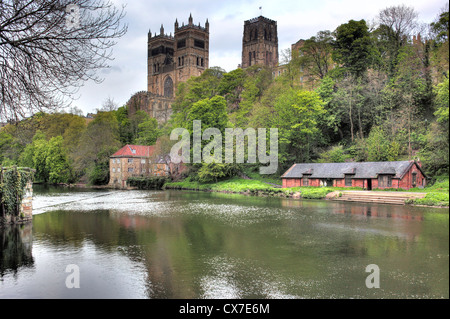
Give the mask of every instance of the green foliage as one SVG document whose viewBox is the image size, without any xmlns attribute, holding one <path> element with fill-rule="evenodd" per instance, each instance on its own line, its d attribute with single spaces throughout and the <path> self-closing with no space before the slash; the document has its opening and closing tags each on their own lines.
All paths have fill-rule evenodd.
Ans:
<svg viewBox="0 0 450 319">
<path fill-rule="evenodd" d="M 194 120 L 201 120 L 202 133 L 207 128 L 215 128 L 219 129 L 224 134 L 224 130 L 228 123 L 228 118 L 226 108 L 226 101 L 223 97 L 219 96 L 214 96 L 214 97 L 201 100 L 193 104 L 188 114 L 187 120 L 189 129 L 192 134 L 193 130 L 192 126 Z"/>
<path fill-rule="evenodd" d="M 45 161 L 46 170 L 48 171 L 48 182 L 56 184 L 57 183 L 66 183 L 70 181 L 71 177 L 71 171 L 67 155 L 63 147 L 63 136 L 57 136 L 50 139 L 47 144 L 47 153 Z"/>
<path fill-rule="evenodd" d="M 161 134 L 159 129 L 158 128 L 158 123 L 156 119 L 154 118 L 149 118 L 144 121 L 138 124 L 137 133 L 137 137 L 134 142 L 134 144 L 141 145 L 154 145 L 157 139 L 160 135 Z"/>
<path fill-rule="evenodd" d="M 423 198 L 416 199 L 412 202 L 417 205 L 438 206 L 449 206 L 449 194 L 447 193 L 435 192 L 430 192 L 429 194 L 428 192 L 424 198 Z"/>
<path fill-rule="evenodd" d="M 32 182 L 34 177 L 34 173 L 28 169 L 18 168 L 15 166 L 8 168 L 4 168 L 0 167 L 0 217 L 2 217 L 4 213 L 7 215 L 18 216 L 19 214 L 22 201 L 24 195 L 25 189 L 26 184 L 30 181 Z"/>
<path fill-rule="evenodd" d="M 236 175 L 237 171 L 236 165 L 232 164 L 220 163 L 203 163 L 201 167 L 197 173 L 198 177 L 198 181 L 202 183 L 216 182 L 219 180 Z"/>
<path fill-rule="evenodd" d="M 143 177 L 129 177 L 127 180 L 128 185 L 132 187 L 136 187 L 139 189 L 143 190 L 158 189 L 162 189 L 162 188 L 167 181 L 168 183 L 168 178 L 166 177 L 154 176 L 156 177 L 147 177 L 141 176 Z"/>
<path fill-rule="evenodd" d="M 324 104 L 319 95 L 315 92 L 291 89 L 289 89 L 274 102 L 275 115 L 272 119 L 271 127 L 278 127 L 279 131 L 279 155 L 282 161 L 286 161 L 307 162 L 311 160 L 311 149 L 315 140 L 320 133 L 318 126 L 319 121 L 322 115 L 326 112 L 323 107 Z"/>
<path fill-rule="evenodd" d="M 365 20 L 356 21 L 351 19 L 348 23 L 338 26 L 335 32 L 335 38 L 333 55 L 333 59 L 337 62 L 342 64 L 344 68 L 357 77 L 361 76 L 368 68 L 370 66 L 373 49 L 369 31 Z"/>
<path fill-rule="evenodd" d="M 442 123 L 443 127 L 447 129 L 447 133 L 448 135 L 449 113 L 449 83 L 448 72 L 447 77 L 443 82 L 438 84 L 436 89 L 437 93 L 436 100 L 435 105 L 436 103 L 436 112 L 434 113 L 437 118 L 437 123 Z"/>
<path fill-rule="evenodd" d="M 347 158 L 348 160 L 350 157 L 345 151 L 342 145 L 337 145 L 339 146 L 333 146 L 328 150 L 321 153 L 319 159 L 316 161 L 319 163 L 334 163 L 345 162 Z"/>
</svg>

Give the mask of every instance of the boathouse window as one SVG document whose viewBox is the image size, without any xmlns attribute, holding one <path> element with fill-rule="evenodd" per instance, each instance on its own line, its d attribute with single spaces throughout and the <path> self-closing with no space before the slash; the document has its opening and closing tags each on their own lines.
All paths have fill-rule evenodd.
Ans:
<svg viewBox="0 0 450 319">
<path fill-rule="evenodd" d="M 379 175 L 378 178 L 378 187 L 391 187 L 392 185 L 392 176 L 390 175 Z"/>
<path fill-rule="evenodd" d="M 302 179 L 303 181 L 303 186 L 309 186 L 309 179 L 310 175 L 303 175 Z"/>
<path fill-rule="evenodd" d="M 354 176 L 350 175 L 345 175 L 345 186 L 347 187 L 351 187 L 352 185 L 352 177 Z"/>
<path fill-rule="evenodd" d="M 418 173 L 414 172 L 412 174 L 412 186 L 415 187 L 417 182 L 417 174 Z"/>
</svg>

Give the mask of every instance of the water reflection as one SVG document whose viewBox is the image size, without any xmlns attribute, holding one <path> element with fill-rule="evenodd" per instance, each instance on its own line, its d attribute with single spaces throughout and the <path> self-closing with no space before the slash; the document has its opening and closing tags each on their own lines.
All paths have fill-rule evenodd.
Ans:
<svg viewBox="0 0 450 319">
<path fill-rule="evenodd" d="M 321 201 L 307 201 L 192 192 L 92 191 L 60 192 L 38 194 L 36 202 L 40 205 L 33 221 L 33 240 L 21 239 L 23 247 L 28 242 L 32 267 L 15 266 L 19 276 L 13 277 L 5 270 L 0 283 L 0 297 L 103 298 L 409 298 L 448 297 L 448 214 L 436 209 L 370 204 L 366 205 Z M 379 265 L 383 275 L 381 279 L 382 288 L 369 290 L 365 286 L 365 266 L 373 263 Z M 67 275 L 64 270 L 67 264 L 78 264 L 81 274 L 81 289 L 66 289 L 64 282 Z M 3 233 L 8 239 L 1 249 L 12 252 L 9 240 L 18 236 Z"/>
<path fill-rule="evenodd" d="M 12 225 L 0 226 L 0 277 L 3 277 L 7 273 L 11 273 L 16 274 L 21 267 L 33 267 L 32 246 L 32 223 L 22 225 Z"/>
</svg>

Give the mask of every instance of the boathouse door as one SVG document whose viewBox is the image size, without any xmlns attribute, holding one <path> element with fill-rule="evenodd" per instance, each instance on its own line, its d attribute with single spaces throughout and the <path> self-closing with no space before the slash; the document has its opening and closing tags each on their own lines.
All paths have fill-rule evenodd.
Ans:
<svg viewBox="0 0 450 319">
<path fill-rule="evenodd" d="M 367 190 L 372 190 L 372 179 L 367 179 Z"/>
</svg>

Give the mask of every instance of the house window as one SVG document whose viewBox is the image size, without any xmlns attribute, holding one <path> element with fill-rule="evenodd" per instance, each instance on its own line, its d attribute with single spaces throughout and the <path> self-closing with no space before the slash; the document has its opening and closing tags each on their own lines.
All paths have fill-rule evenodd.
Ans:
<svg viewBox="0 0 450 319">
<path fill-rule="evenodd" d="M 116 169 L 114 168 L 112 168 L 112 172 L 115 173 L 116 171 Z"/>
<path fill-rule="evenodd" d="M 119 168 L 117 168 L 117 172 L 120 172 L 122 170 Z"/>
<path fill-rule="evenodd" d="M 116 163 L 120 163 L 120 159 L 115 160 L 118 162 Z"/>
<path fill-rule="evenodd" d="M 114 160 L 113 158 L 112 163 L 115 164 L 116 162 L 115 158 Z"/>
<path fill-rule="evenodd" d="M 145 159 L 141 159 L 141 164 L 145 164 L 146 162 L 146 160 Z"/>
<path fill-rule="evenodd" d="M 347 187 L 351 187 L 352 185 L 352 175 L 345 175 L 345 186 Z"/>
<path fill-rule="evenodd" d="M 128 172 L 133 172 L 135 170 L 132 168 L 128 168 Z"/>
<path fill-rule="evenodd" d="M 392 176 L 390 175 L 379 175 L 378 178 L 378 187 L 391 187 L 392 185 Z"/>
<path fill-rule="evenodd" d="M 129 158 L 128 161 L 128 163 L 133 163 L 133 159 L 131 158 Z"/>
</svg>

